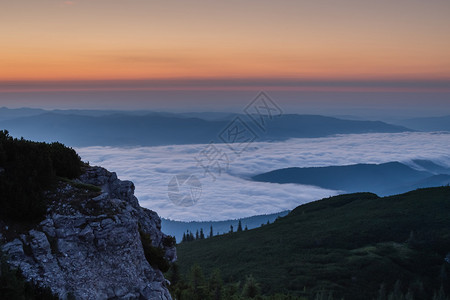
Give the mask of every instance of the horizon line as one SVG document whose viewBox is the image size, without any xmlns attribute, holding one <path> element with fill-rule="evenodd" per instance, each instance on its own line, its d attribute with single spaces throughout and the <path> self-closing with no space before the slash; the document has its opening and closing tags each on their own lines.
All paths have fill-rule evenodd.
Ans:
<svg viewBox="0 0 450 300">
<path fill-rule="evenodd" d="M 303 79 L 281 78 L 176 78 L 172 79 L 107 79 L 79 80 L 0 80 L 0 92 L 4 93 L 55 92 L 100 91 L 200 91 L 247 91 L 258 90 L 281 91 L 303 91 L 370 92 L 435 92 L 440 93 L 450 92 L 450 79 L 409 78 L 389 79 L 384 78 L 366 79 Z"/>
</svg>

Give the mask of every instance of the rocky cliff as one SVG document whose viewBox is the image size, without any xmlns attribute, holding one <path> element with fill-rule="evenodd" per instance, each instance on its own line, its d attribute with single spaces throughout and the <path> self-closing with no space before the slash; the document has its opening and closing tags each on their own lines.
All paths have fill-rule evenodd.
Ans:
<svg viewBox="0 0 450 300">
<path fill-rule="evenodd" d="M 7 224 L 0 224 L 0 244 L 3 251 L 7 256 L 10 265 L 21 269 L 25 278 L 42 286 L 48 287 L 62 299 L 172 299 L 167 288 L 169 283 L 162 274 L 161 262 L 172 262 L 177 258 L 173 240 L 161 232 L 161 221 L 157 214 L 150 210 L 140 207 L 134 193 L 134 184 L 129 181 L 120 181 L 115 174 L 99 167 L 89 167 L 79 179 L 69 182 L 60 182 L 56 190 L 46 195 L 51 202 L 48 208 L 46 218 L 32 229 L 21 233 Z"/>
</svg>

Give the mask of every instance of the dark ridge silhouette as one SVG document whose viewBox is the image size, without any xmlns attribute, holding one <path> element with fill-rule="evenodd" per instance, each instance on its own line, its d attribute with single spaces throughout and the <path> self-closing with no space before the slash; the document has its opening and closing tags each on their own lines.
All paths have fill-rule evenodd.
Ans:
<svg viewBox="0 0 450 300">
<path fill-rule="evenodd" d="M 405 192 L 412 189 L 445 185 L 450 183 L 450 175 L 444 174 L 437 176 L 433 173 L 428 171 L 420 171 L 398 162 L 391 162 L 380 164 L 359 164 L 343 166 L 318 167 L 298 168 L 288 168 L 276 170 L 251 177 L 253 180 L 258 181 L 284 184 L 287 183 L 292 183 L 317 186 L 323 188 L 348 192 L 359 192 L 366 191 L 376 193 L 382 195 L 387 195 Z M 437 165 L 431 162 L 419 161 L 422 167 L 427 166 L 435 170 L 441 171 L 446 168 Z"/>
</svg>

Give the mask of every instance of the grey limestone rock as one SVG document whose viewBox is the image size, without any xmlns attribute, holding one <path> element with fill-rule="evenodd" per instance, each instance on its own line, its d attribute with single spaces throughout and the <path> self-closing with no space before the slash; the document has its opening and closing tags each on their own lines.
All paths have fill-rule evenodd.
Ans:
<svg viewBox="0 0 450 300">
<path fill-rule="evenodd" d="M 2 250 L 7 254 L 10 265 L 21 269 L 27 280 L 34 280 L 37 284 L 51 288 L 62 300 L 73 296 L 77 299 L 156 299 L 167 300 L 171 299 L 168 289 L 168 282 L 159 269 L 151 266 L 145 257 L 140 235 L 143 233 L 149 236 L 154 247 L 159 247 L 165 249 L 165 258 L 172 262 L 176 260 L 176 251 L 174 245 L 166 242 L 167 236 L 161 232 L 161 221 L 157 213 L 139 206 L 138 201 L 134 194 L 134 184 L 129 181 L 120 181 L 115 174 L 99 167 L 91 167 L 78 179 L 79 183 L 89 184 L 101 187 L 102 191 L 89 197 L 77 197 L 76 188 L 68 184 L 59 190 L 67 196 L 64 201 L 54 201 L 47 213 L 46 219 L 33 229 L 11 241 L 3 243 Z"/>
</svg>

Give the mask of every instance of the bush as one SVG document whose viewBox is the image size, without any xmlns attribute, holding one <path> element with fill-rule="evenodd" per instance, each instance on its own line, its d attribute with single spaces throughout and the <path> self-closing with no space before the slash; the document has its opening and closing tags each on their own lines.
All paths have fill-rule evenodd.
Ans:
<svg viewBox="0 0 450 300">
<path fill-rule="evenodd" d="M 176 238 L 173 236 L 165 236 L 162 241 L 164 246 L 167 247 L 174 247 L 176 244 Z"/>
<path fill-rule="evenodd" d="M 148 262 L 152 267 L 160 270 L 163 272 L 167 272 L 170 268 L 170 263 L 165 258 L 165 250 L 161 248 L 152 246 L 152 241 L 149 234 L 145 233 L 139 228 L 140 237 L 144 251 L 145 257 Z"/>
</svg>

